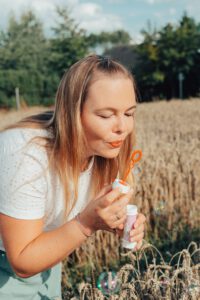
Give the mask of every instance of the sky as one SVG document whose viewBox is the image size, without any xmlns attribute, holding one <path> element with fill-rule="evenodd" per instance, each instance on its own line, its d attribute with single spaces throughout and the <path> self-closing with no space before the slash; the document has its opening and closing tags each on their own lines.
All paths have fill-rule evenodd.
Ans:
<svg viewBox="0 0 200 300">
<path fill-rule="evenodd" d="M 51 27 L 55 25 L 56 21 L 56 16 L 55 9 L 56 5 L 70 7 L 71 15 L 79 25 L 80 28 L 84 28 L 89 33 L 93 32 L 98 33 L 102 31 L 112 31 L 120 29 L 128 31 L 132 38 L 133 43 L 138 42 L 142 40 L 141 30 L 146 28 L 149 21 L 152 26 L 158 29 L 162 27 L 169 22 L 177 25 L 185 11 L 189 16 L 194 18 L 198 22 L 200 22 L 200 0 L 96 0 L 92 1 L 82 0 L 6 0 L 0 0 L 0 29 L 6 30 L 6 28 L 11 11 L 15 15 L 18 20 L 20 14 L 28 9 L 32 9 L 36 14 L 44 23 L 44 29 L 47 35 L 51 32 Z"/>
</svg>

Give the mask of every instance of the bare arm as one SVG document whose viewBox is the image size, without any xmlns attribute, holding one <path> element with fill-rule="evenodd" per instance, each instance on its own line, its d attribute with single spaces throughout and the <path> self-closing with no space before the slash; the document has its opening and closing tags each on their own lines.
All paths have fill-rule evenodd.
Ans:
<svg viewBox="0 0 200 300">
<path fill-rule="evenodd" d="M 74 220 L 69 221 L 62 226 L 54 230 L 47 232 L 42 232 L 43 223 L 43 219 L 33 220 L 24 220 L 16 219 L 0 213 L 0 230 L 9 261 L 16 274 L 21 277 L 28 277 L 52 267 L 61 261 L 83 243 L 86 239 L 85 235 L 81 231 L 78 223 Z"/>
<path fill-rule="evenodd" d="M 86 237 L 83 233 L 78 222 L 74 218 L 57 229 L 47 232 L 43 232 L 43 219 L 31 220 L 27 220 L 17 219 L 0 213 L 0 231 L 7 254 L 10 263 L 17 275 L 21 277 L 30 277 L 55 265 L 61 261 L 83 243 L 86 239 Z M 84 210 L 81 215 L 81 219 L 82 223 L 85 227 L 93 232 L 99 229 L 110 230 L 116 228 L 122 228 L 124 222 L 126 218 L 126 207 L 133 192 L 125 195 L 121 195 L 119 189 L 111 190 L 110 185 L 98 195 L 97 199 L 92 200 Z M 116 213 L 118 213 L 119 218 L 116 218 Z"/>
<path fill-rule="evenodd" d="M 43 219 L 27 220 L 14 218 L 0 213 L 0 231 L 9 261 L 16 274 L 21 277 L 30 277 L 55 265 L 61 261 L 82 244 L 86 239 L 85 235 L 82 232 L 79 225 L 76 220 L 72 220 L 66 223 L 62 226 L 54 230 L 47 232 L 43 232 Z M 98 206 L 102 206 L 104 202 L 106 203 L 105 208 L 111 203 L 107 203 L 106 195 L 104 195 L 98 199 L 91 201 L 89 207 L 85 209 L 86 215 L 83 212 L 82 220 L 85 224 L 85 227 L 92 228 L 91 231 L 101 229 L 100 225 L 95 226 L 98 218 L 95 218 L 95 210 Z M 111 198 L 107 197 L 114 200 L 121 194 L 116 191 L 111 191 Z M 87 222 L 93 219 L 93 223 L 91 224 Z M 110 187 L 108 189 L 110 192 Z"/>
</svg>

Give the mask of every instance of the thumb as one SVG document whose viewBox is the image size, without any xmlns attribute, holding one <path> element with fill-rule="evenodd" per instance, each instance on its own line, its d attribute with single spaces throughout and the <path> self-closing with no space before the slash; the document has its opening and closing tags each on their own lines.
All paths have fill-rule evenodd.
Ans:
<svg viewBox="0 0 200 300">
<path fill-rule="evenodd" d="M 96 198 L 99 198 L 105 195 L 112 190 L 112 185 L 111 184 L 108 184 L 104 185 L 104 186 L 96 196 Z"/>
</svg>

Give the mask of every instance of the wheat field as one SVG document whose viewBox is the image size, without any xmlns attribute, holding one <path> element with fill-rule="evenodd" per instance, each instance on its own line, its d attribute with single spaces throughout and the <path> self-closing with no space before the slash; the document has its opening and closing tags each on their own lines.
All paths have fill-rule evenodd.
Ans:
<svg viewBox="0 0 200 300">
<path fill-rule="evenodd" d="M 134 200 L 140 211 L 146 215 L 147 221 L 146 238 L 143 247 L 138 253 L 126 252 L 121 249 L 119 238 L 110 233 L 99 231 L 82 246 L 73 253 L 63 264 L 63 299 L 120 299 L 175 299 L 179 300 L 194 299 L 200 299 L 200 254 L 199 243 L 194 243 L 176 255 L 177 263 L 173 265 L 165 263 L 164 259 L 159 260 L 159 265 L 156 259 L 157 254 L 156 245 L 149 245 L 148 238 L 150 234 L 155 236 L 158 241 L 164 236 L 176 240 L 179 234 L 186 224 L 192 229 L 199 228 L 200 219 L 200 99 L 162 101 L 151 103 L 138 103 L 136 118 L 136 135 L 137 139 L 136 148 L 143 151 L 143 159 L 135 169 L 136 186 Z M 108 271 L 111 265 L 115 265 L 115 261 L 122 261 L 125 256 L 130 260 L 116 272 L 121 281 L 120 292 L 116 295 L 105 296 L 101 291 L 96 288 L 96 276 L 104 270 Z M 36 107 L 31 109 L 26 109 L 18 112 L 14 111 L 0 111 L 0 129 L 18 120 L 22 117 L 45 110 L 45 108 Z M 79 283 L 79 298 L 69 291 L 74 284 L 70 278 L 72 265 L 76 270 L 76 276 L 81 276 L 84 268 L 90 269 L 89 275 L 90 279 Z M 154 249 L 151 261 L 147 263 L 145 272 L 139 272 L 139 266 L 141 258 L 145 259 L 145 253 L 150 251 Z M 136 276 L 129 277 L 135 272 Z"/>
</svg>

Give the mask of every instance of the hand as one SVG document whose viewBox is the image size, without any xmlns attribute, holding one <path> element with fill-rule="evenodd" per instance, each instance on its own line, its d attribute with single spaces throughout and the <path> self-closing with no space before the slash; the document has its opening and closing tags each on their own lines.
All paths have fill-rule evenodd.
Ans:
<svg viewBox="0 0 200 300">
<path fill-rule="evenodd" d="M 126 207 L 130 200 L 133 193 L 133 190 L 126 194 L 122 194 L 118 188 L 112 190 L 111 185 L 107 185 L 109 186 L 104 187 L 97 196 L 95 200 L 90 201 L 90 202 L 79 216 L 81 222 L 87 229 L 89 228 L 91 229 L 91 233 L 97 230 L 102 230 L 113 231 L 113 229 L 122 229 L 124 223 L 126 219 L 126 215 L 127 211 Z"/>
<path fill-rule="evenodd" d="M 137 216 L 136 222 L 134 224 L 132 228 L 133 228 L 130 232 L 130 242 L 137 242 L 137 245 L 134 250 L 139 250 L 142 246 L 142 244 L 144 236 L 144 225 L 146 221 L 146 217 L 142 214 L 140 212 Z M 119 229 L 116 230 L 117 234 L 121 237 L 123 236 L 123 230 Z"/>
</svg>

